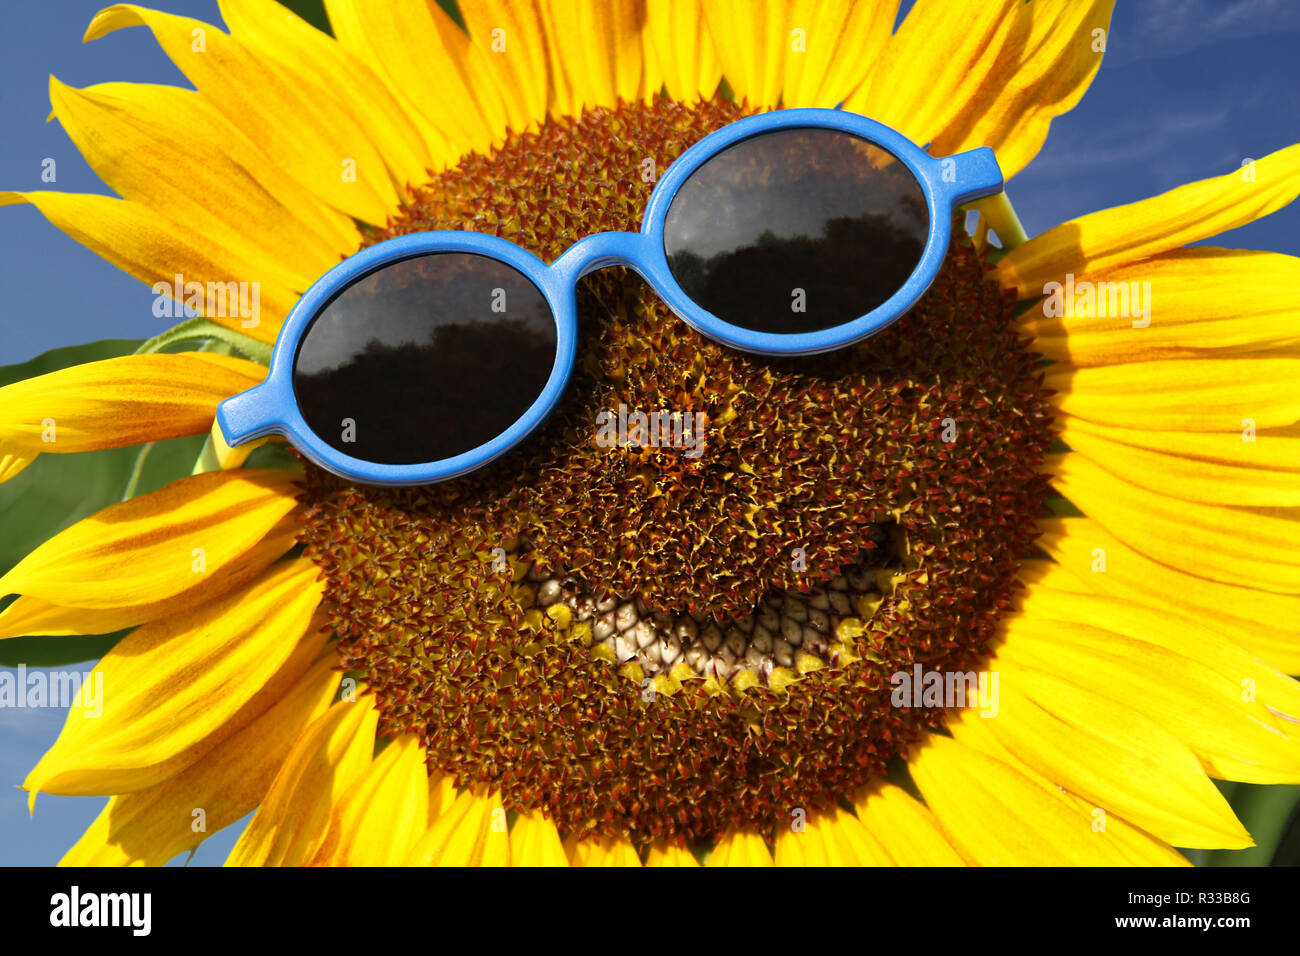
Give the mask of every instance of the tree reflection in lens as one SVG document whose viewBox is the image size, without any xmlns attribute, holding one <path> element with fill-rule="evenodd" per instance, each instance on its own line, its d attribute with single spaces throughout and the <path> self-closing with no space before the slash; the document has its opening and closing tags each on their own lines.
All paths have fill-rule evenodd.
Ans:
<svg viewBox="0 0 1300 956">
<path fill-rule="evenodd" d="M 849 322 L 877 308 L 901 287 L 919 263 L 930 228 L 924 193 L 906 166 L 888 152 L 848 133 L 814 127 L 766 133 L 737 143 L 711 158 L 682 184 L 671 204 L 665 221 L 664 243 L 670 269 L 683 290 L 701 307 L 733 325 L 770 334 L 811 332 Z"/>
<path fill-rule="evenodd" d="M 295 360 L 294 392 L 306 423 L 325 443 L 353 457 L 381 464 L 411 464 L 438 461 L 472 450 L 507 430 L 542 393 L 556 360 L 556 329 L 548 303 L 531 281 L 512 267 L 487 257 L 465 253 L 434 253 L 386 265 L 350 285 L 323 308 L 304 335 Z"/>
</svg>

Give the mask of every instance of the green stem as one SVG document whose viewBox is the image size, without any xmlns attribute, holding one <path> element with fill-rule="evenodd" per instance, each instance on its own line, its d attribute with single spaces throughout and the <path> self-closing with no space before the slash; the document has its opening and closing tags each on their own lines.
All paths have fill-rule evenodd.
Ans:
<svg viewBox="0 0 1300 956">
<path fill-rule="evenodd" d="M 204 318 L 195 318 L 184 322 L 144 342 L 137 350 L 137 354 L 152 353 L 177 343 L 199 340 L 220 342 L 226 350 L 223 354 L 231 354 L 231 349 L 252 360 L 268 366 L 272 352 L 272 346 Z"/>
<path fill-rule="evenodd" d="M 122 500 L 125 501 L 133 497 L 143 473 L 143 469 L 145 460 L 154 446 L 155 442 L 148 442 L 141 449 L 135 460 L 132 471 L 129 477 Z"/>
<path fill-rule="evenodd" d="M 1028 237 L 1012 205 L 1007 193 L 1003 191 L 993 196 L 977 201 L 973 205 L 989 223 L 996 234 L 1004 250 L 1013 249 L 1027 241 Z"/>
<path fill-rule="evenodd" d="M 217 456 L 211 435 L 209 434 L 204 444 L 203 448 L 194 465 L 191 474 L 196 475 L 222 470 L 221 464 Z"/>
</svg>

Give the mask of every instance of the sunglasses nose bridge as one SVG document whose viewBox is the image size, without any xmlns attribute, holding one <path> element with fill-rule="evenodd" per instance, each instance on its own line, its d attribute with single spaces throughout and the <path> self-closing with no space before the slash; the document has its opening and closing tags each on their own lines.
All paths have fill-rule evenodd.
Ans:
<svg viewBox="0 0 1300 956">
<path fill-rule="evenodd" d="M 558 277 L 571 283 L 597 270 L 614 266 L 627 266 L 642 272 L 641 264 L 645 261 L 646 237 L 641 233 L 619 232 L 596 233 L 583 238 L 572 246 L 552 264 L 551 269 Z"/>
</svg>

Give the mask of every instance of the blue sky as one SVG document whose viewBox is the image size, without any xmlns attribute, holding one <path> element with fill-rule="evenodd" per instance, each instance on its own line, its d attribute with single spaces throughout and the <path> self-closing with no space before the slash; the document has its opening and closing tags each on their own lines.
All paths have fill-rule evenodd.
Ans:
<svg viewBox="0 0 1300 956">
<path fill-rule="evenodd" d="M 1300 3 L 1289 0 L 1120 0 L 1101 71 L 1079 108 L 1054 122 L 1046 146 L 1029 168 L 1007 187 L 1029 235 L 1086 212 L 1147 197 L 1193 180 L 1221 174 L 1300 139 L 1300 100 L 1295 51 L 1300 48 Z M 0 190 L 51 188 L 39 179 L 45 157 L 57 161 L 57 189 L 76 192 L 105 192 L 56 122 L 47 124 L 49 74 L 76 87 L 112 80 L 184 83 L 144 29 L 123 30 L 84 46 L 79 39 L 100 3 L 90 0 L 46 0 L 7 6 L 0 55 Z M 0 208 L 0 365 L 19 362 L 54 347 L 108 337 L 147 337 L 162 331 L 148 286 L 120 272 L 49 225 L 33 207 Z M 41 796 L 35 821 L 28 820 L 21 791 L 0 786 L 0 863 L 53 864 L 97 813 L 101 800 Z M 0 710 L 0 781 L 16 785 L 57 735 L 63 716 L 52 710 Z M 1300 202 L 1264 220 L 1212 240 L 1208 244 L 1300 254 Z M 217 22 L 215 0 L 157 0 L 167 10 Z M 193 863 L 219 863 L 234 839 L 230 832 L 211 839 Z"/>
</svg>

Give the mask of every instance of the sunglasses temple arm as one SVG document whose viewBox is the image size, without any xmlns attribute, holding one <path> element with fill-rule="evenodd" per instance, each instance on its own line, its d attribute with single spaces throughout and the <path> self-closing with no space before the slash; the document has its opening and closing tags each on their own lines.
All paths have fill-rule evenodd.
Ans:
<svg viewBox="0 0 1300 956">
<path fill-rule="evenodd" d="M 950 160 L 954 163 L 952 170 L 953 180 L 950 194 L 952 205 L 957 206 L 1003 192 L 1003 176 L 993 150 L 988 147 L 980 147 L 975 149 L 956 154 L 939 162 L 946 163 Z"/>
<path fill-rule="evenodd" d="M 985 222 L 997 234 L 1003 249 L 1015 248 L 1027 241 L 1027 235 L 1005 191 L 1002 173 L 991 148 L 982 147 L 949 157 L 956 163 L 956 182 L 952 199 L 954 206 L 967 205 L 978 212 Z"/>
<path fill-rule="evenodd" d="M 226 399 L 217 406 L 214 427 L 219 430 L 228 446 L 235 446 L 265 436 L 275 430 L 274 421 L 270 414 L 273 406 L 266 385 L 262 384 Z"/>
</svg>

